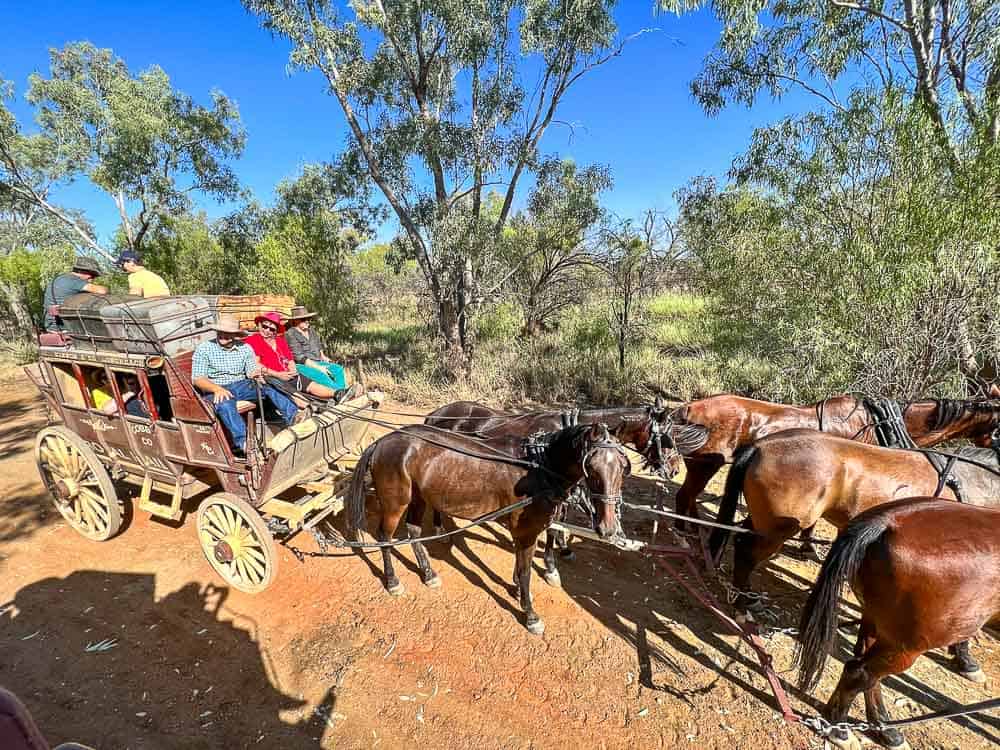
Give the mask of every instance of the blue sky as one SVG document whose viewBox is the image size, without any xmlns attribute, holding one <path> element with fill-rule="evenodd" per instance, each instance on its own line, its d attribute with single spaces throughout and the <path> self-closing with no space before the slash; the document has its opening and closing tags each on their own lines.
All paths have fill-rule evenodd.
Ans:
<svg viewBox="0 0 1000 750">
<path fill-rule="evenodd" d="M 242 183 L 267 202 L 277 181 L 293 175 L 303 163 L 331 159 L 342 147 L 347 128 L 335 99 L 324 92 L 324 81 L 317 72 L 287 73 L 288 44 L 271 38 L 236 0 L 160 0 L 62 0 L 0 0 L 0 11 L 8 23 L 0 50 L 0 77 L 14 81 L 18 98 L 12 109 L 29 129 L 31 113 L 22 98 L 30 72 L 48 73 L 48 49 L 82 39 L 113 50 L 136 72 L 155 63 L 164 68 L 177 88 L 207 104 L 209 91 L 216 87 L 237 101 L 248 136 L 245 154 L 233 165 Z M 623 35 L 654 26 L 660 29 L 632 41 L 622 56 L 585 77 L 567 95 L 557 117 L 577 125 L 571 138 L 567 128 L 551 127 L 542 148 L 584 164 L 598 162 L 610 164 L 616 185 L 604 203 L 615 212 L 632 217 L 648 207 L 672 209 L 674 191 L 696 174 L 724 175 L 735 156 L 745 149 L 754 128 L 816 103 L 801 96 L 791 96 L 778 103 L 763 100 L 751 110 L 735 106 L 709 119 L 690 96 L 689 85 L 718 36 L 719 24 L 706 10 L 684 16 L 652 15 L 652 0 L 624 0 L 616 14 Z M 117 217 L 112 201 L 83 183 L 64 188 L 55 196 L 62 204 L 83 209 L 106 240 L 113 234 Z M 197 203 L 214 219 L 232 208 L 200 196 Z M 379 233 L 383 239 L 392 235 L 396 226 L 390 222 Z"/>
</svg>

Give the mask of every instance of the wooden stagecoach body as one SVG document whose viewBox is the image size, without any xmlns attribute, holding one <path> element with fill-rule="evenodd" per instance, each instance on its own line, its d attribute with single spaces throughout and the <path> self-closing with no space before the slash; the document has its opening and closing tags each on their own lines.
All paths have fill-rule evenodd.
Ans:
<svg viewBox="0 0 1000 750">
<path fill-rule="evenodd" d="M 69 346 L 40 346 L 38 362 L 24 369 L 46 400 L 51 424 L 40 432 L 36 443 L 36 457 L 42 477 L 66 521 L 84 536 L 100 541 L 113 537 L 122 525 L 122 506 L 113 482 L 127 482 L 140 488 L 136 508 L 168 520 L 179 521 L 185 512 L 185 501 L 198 497 L 198 538 L 211 564 L 229 583 L 245 591 L 261 591 L 272 581 L 277 559 L 272 536 L 286 537 L 311 528 L 343 505 L 342 497 L 371 425 L 364 417 L 374 402 L 366 395 L 338 405 L 335 412 L 321 412 L 289 428 L 261 422 L 255 404 L 240 401 L 237 407 L 247 421 L 247 458 L 234 457 L 226 434 L 210 403 L 201 397 L 191 382 L 192 350 L 168 356 L 110 350 L 77 342 Z M 124 378 L 136 377 L 147 417 L 127 413 L 122 397 Z M 107 387 L 119 408 L 111 415 L 95 406 L 92 388 L 99 370 L 107 375 Z M 245 559 L 240 560 L 238 545 L 247 546 Z"/>
</svg>

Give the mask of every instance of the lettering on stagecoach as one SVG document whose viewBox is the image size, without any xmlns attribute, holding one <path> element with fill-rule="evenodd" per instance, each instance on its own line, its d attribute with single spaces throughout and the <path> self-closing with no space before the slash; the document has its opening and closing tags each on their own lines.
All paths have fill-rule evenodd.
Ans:
<svg viewBox="0 0 1000 750">
<path fill-rule="evenodd" d="M 116 425 L 94 419 L 79 419 L 80 422 L 89 426 L 94 430 L 98 432 L 111 431 L 116 430 Z"/>
<path fill-rule="evenodd" d="M 195 431 L 200 434 L 211 434 L 214 432 L 214 428 L 210 426 L 198 425 L 192 425 Z"/>
<path fill-rule="evenodd" d="M 215 451 L 213 447 L 205 442 L 201 442 L 200 446 L 205 453 L 211 456 L 216 456 Z"/>
<path fill-rule="evenodd" d="M 121 366 L 141 369 L 145 367 L 145 357 L 140 358 L 113 354 L 105 351 L 95 352 L 89 352 L 85 350 L 53 351 L 43 350 L 43 359 L 51 361 L 55 360 L 77 362 L 91 362 L 115 366 Z"/>
<path fill-rule="evenodd" d="M 108 446 L 108 454 L 111 458 L 133 463 L 138 463 L 138 462 L 132 452 L 124 449 L 113 446 Z"/>
<path fill-rule="evenodd" d="M 145 464 L 150 467 L 158 469 L 168 473 L 170 472 L 170 467 L 166 462 L 159 458 L 154 456 L 147 456 L 144 457 Z"/>
<path fill-rule="evenodd" d="M 133 433 L 144 433 L 148 435 L 152 433 L 152 427 L 153 426 L 139 423 L 131 423 Z"/>
</svg>

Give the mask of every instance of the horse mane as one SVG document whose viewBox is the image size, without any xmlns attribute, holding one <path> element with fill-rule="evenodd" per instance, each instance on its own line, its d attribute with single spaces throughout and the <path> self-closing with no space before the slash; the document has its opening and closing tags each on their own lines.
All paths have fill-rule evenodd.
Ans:
<svg viewBox="0 0 1000 750">
<path fill-rule="evenodd" d="M 954 423 L 967 414 L 990 414 L 1000 418 L 1000 401 L 992 400 L 933 399 L 935 406 L 933 430 L 940 430 Z"/>
<path fill-rule="evenodd" d="M 700 449 L 708 442 L 710 431 L 706 426 L 695 423 L 683 422 L 674 424 L 670 434 L 676 449 L 683 455 L 688 455 Z"/>
</svg>

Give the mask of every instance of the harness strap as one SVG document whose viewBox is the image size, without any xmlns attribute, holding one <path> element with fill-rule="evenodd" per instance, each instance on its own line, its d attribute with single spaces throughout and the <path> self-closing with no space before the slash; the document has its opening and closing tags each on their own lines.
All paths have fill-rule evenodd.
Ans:
<svg viewBox="0 0 1000 750">
<path fill-rule="evenodd" d="M 301 562 L 306 557 L 328 557 L 332 555 L 325 550 L 330 547 L 345 549 L 390 548 L 400 546 L 434 541 L 467 532 L 471 529 L 479 526 L 531 504 L 536 500 L 535 496 L 521 500 L 475 519 L 465 526 L 448 532 L 415 538 L 384 541 L 362 542 L 352 542 L 345 539 L 334 537 L 327 537 L 317 530 L 313 528 L 313 534 L 321 548 L 320 552 L 305 551 L 291 545 L 285 545 L 296 557 Z"/>
</svg>

